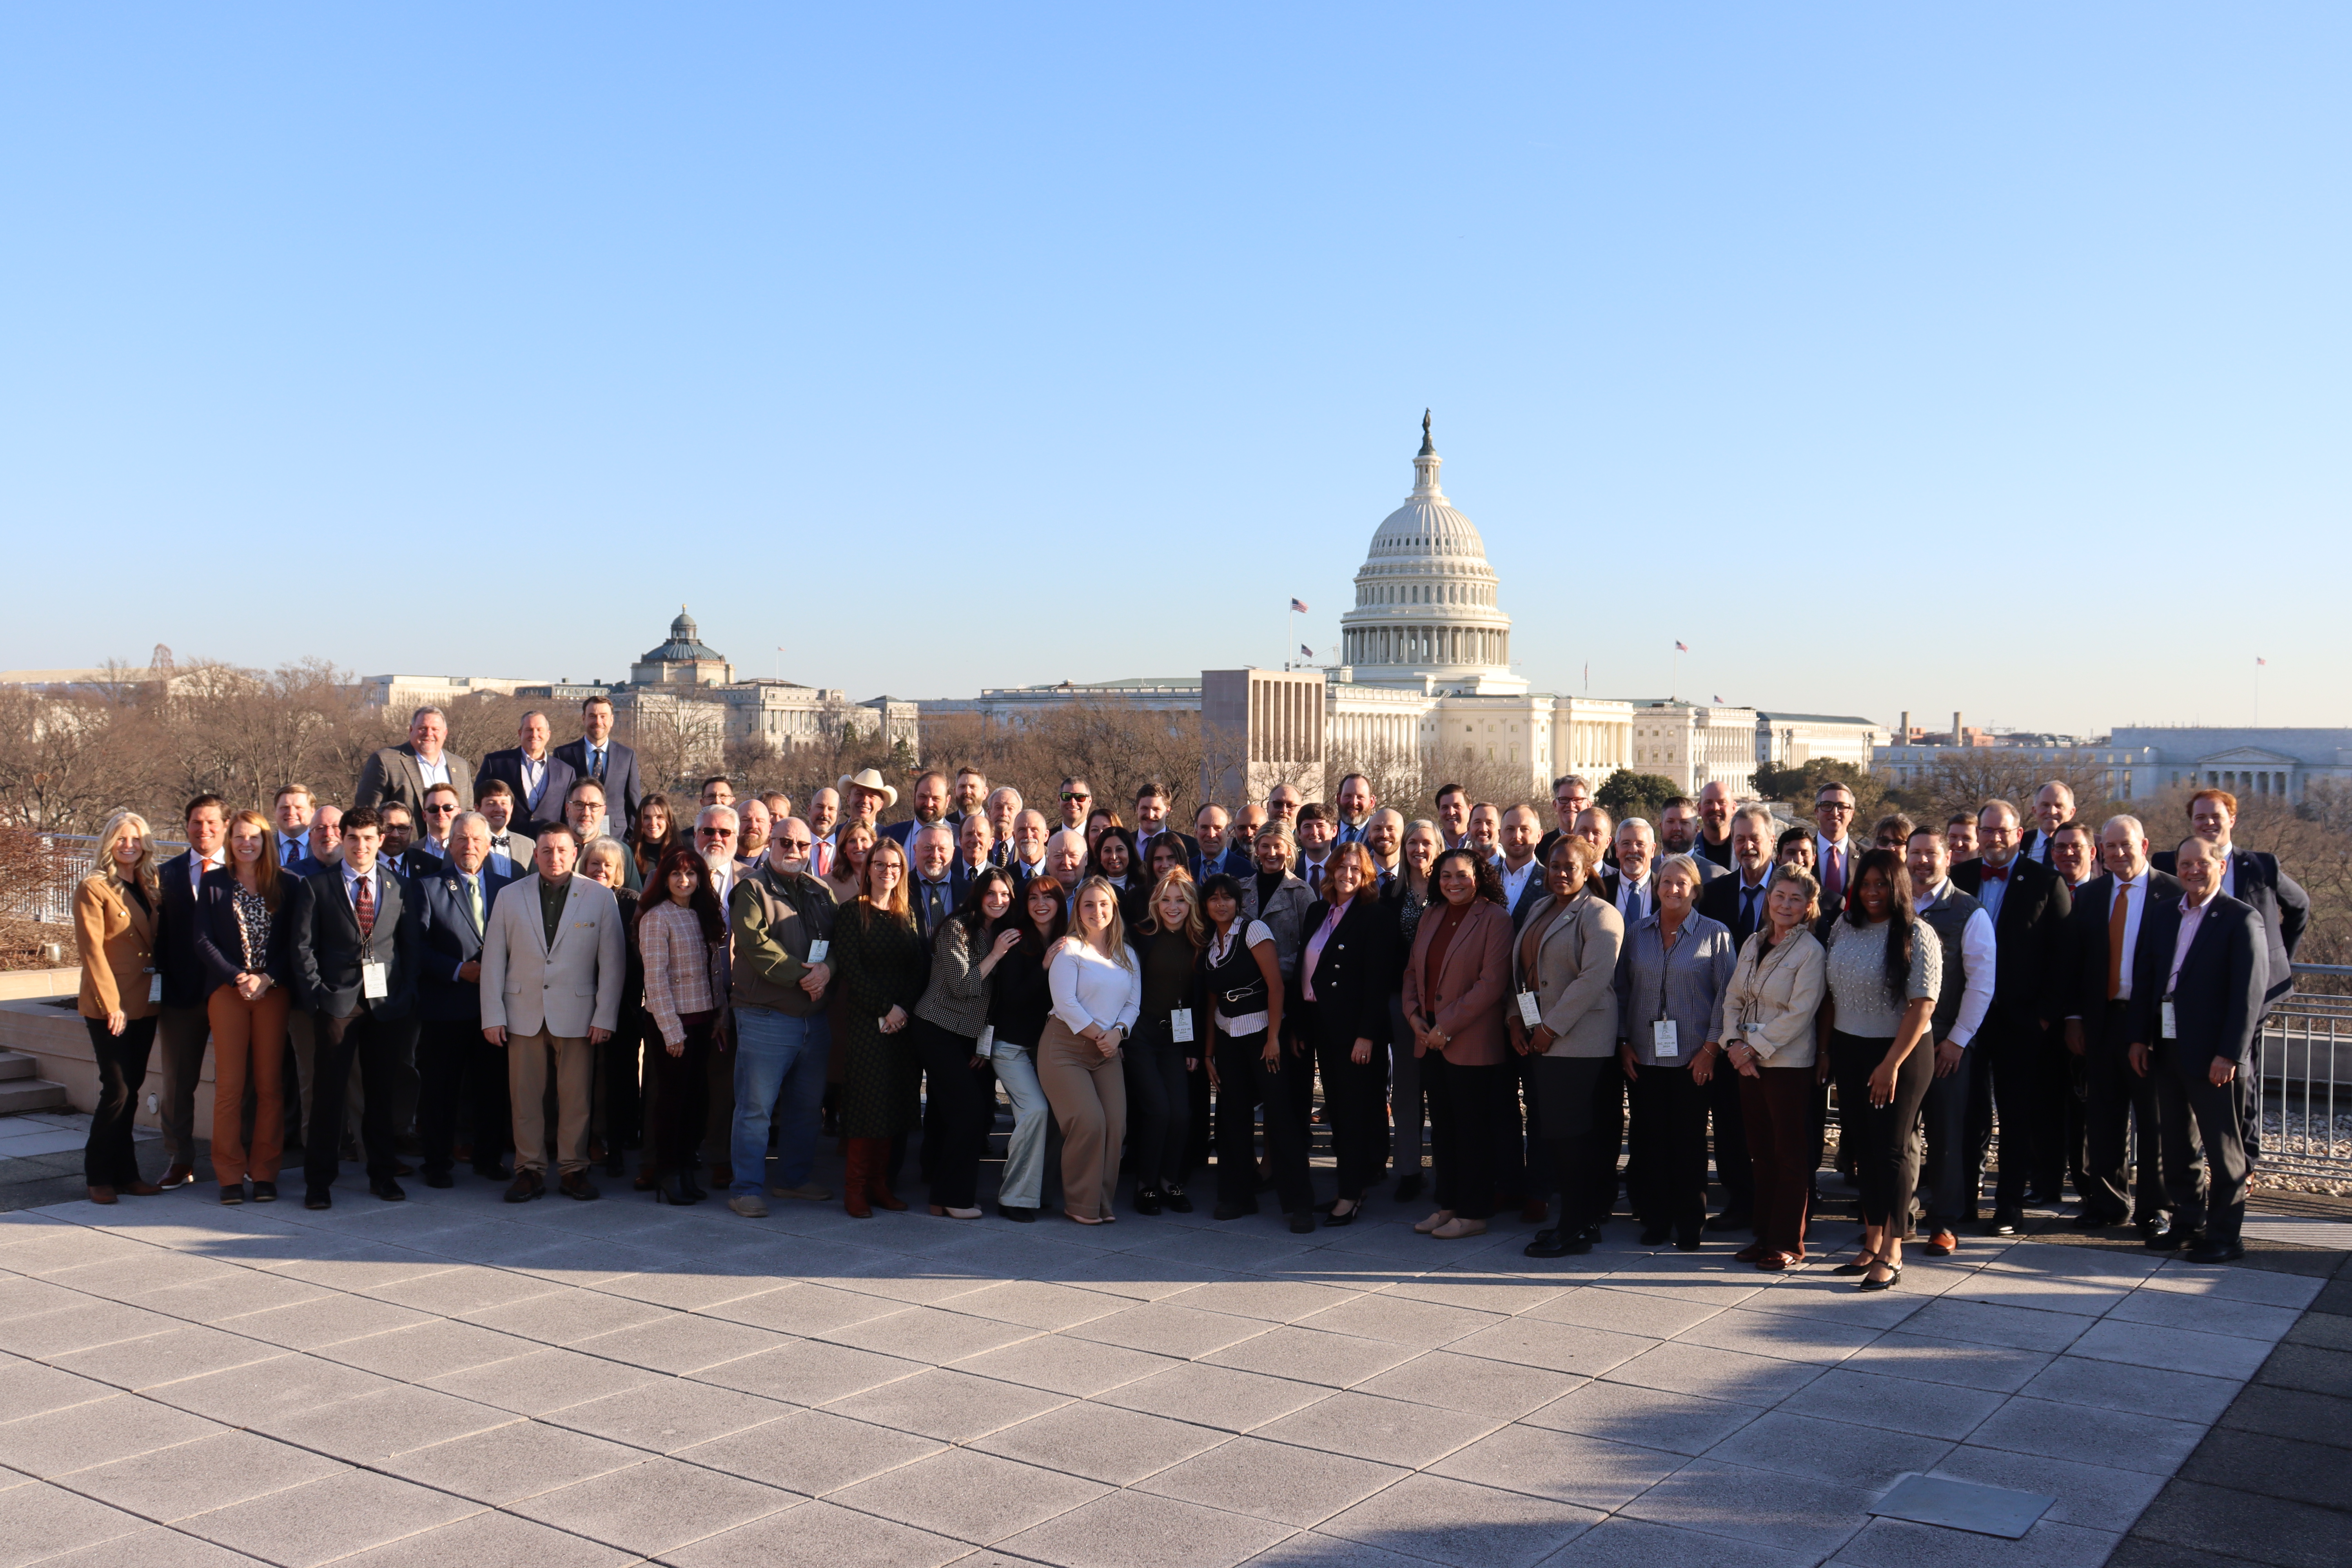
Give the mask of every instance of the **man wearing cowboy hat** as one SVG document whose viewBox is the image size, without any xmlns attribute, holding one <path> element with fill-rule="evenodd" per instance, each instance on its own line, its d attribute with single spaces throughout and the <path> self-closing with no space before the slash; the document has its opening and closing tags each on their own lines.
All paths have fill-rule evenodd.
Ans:
<svg viewBox="0 0 2352 1568">
<path fill-rule="evenodd" d="M 898 796 L 896 788 L 885 783 L 877 770 L 868 766 L 854 774 L 843 775 L 837 782 L 847 809 L 842 826 L 860 821 L 872 829 L 880 812 L 895 806 Z"/>
</svg>

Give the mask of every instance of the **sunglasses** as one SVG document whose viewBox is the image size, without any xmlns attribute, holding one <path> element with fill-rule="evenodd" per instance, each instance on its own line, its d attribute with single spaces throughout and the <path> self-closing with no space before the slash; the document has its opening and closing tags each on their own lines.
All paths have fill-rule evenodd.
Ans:
<svg viewBox="0 0 2352 1568">
<path fill-rule="evenodd" d="M 1086 801 L 1091 799 L 1091 795 L 1086 793 L 1075 792 L 1065 792 L 1060 795 L 1060 799 L 1066 802 L 1076 801 Z"/>
</svg>

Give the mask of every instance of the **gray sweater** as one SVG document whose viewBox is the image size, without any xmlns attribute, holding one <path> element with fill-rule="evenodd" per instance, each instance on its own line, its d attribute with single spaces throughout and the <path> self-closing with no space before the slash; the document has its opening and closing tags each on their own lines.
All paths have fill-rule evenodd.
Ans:
<svg viewBox="0 0 2352 1568">
<path fill-rule="evenodd" d="M 915 1016 L 961 1037 L 976 1039 L 987 1024 L 992 977 L 981 974 L 978 965 L 986 953 L 971 952 L 963 921 L 951 919 L 943 923 L 935 936 L 929 982 L 913 1011 Z"/>
</svg>

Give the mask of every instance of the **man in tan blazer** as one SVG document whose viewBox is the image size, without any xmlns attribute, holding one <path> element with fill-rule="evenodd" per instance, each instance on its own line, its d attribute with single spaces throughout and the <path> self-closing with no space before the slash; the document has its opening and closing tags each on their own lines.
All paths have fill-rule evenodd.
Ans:
<svg viewBox="0 0 2352 1568">
<path fill-rule="evenodd" d="M 404 804 L 414 813 L 421 814 L 427 786 L 446 782 L 457 790 L 460 803 L 475 799 L 474 769 L 467 760 L 445 749 L 448 725 L 442 709 L 425 705 L 413 713 L 407 743 L 377 751 L 364 763 L 355 788 L 353 804 L 373 807 L 389 801 Z"/>
<path fill-rule="evenodd" d="M 484 1037 L 507 1050 L 517 1171 L 505 1200 L 518 1204 L 543 1194 L 547 1161 L 543 1102 L 551 1055 L 558 1080 L 560 1187 L 566 1196 L 586 1201 L 600 1195 L 587 1176 L 589 1124 L 594 1047 L 609 1039 L 616 1026 L 625 977 L 625 942 L 619 906 L 610 889 L 572 873 L 580 845 L 567 824 L 546 830 L 534 843 L 534 872 L 504 889 L 491 908 L 482 938 L 479 984 Z"/>
</svg>

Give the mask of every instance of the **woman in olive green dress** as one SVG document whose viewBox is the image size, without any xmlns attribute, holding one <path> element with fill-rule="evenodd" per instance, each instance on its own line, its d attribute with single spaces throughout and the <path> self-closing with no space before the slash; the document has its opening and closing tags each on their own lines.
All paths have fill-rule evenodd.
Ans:
<svg viewBox="0 0 2352 1568">
<path fill-rule="evenodd" d="M 876 842 L 861 872 L 859 896 L 844 906 L 835 919 L 830 956 L 845 994 L 834 1037 L 844 1064 L 841 1117 L 846 1153 L 845 1208 L 853 1217 L 870 1217 L 872 1205 L 899 1211 L 908 1206 L 889 1190 L 891 1142 L 918 1125 L 919 1067 L 908 1025 L 924 987 L 926 949 L 911 915 L 905 852 L 894 839 Z"/>
</svg>

